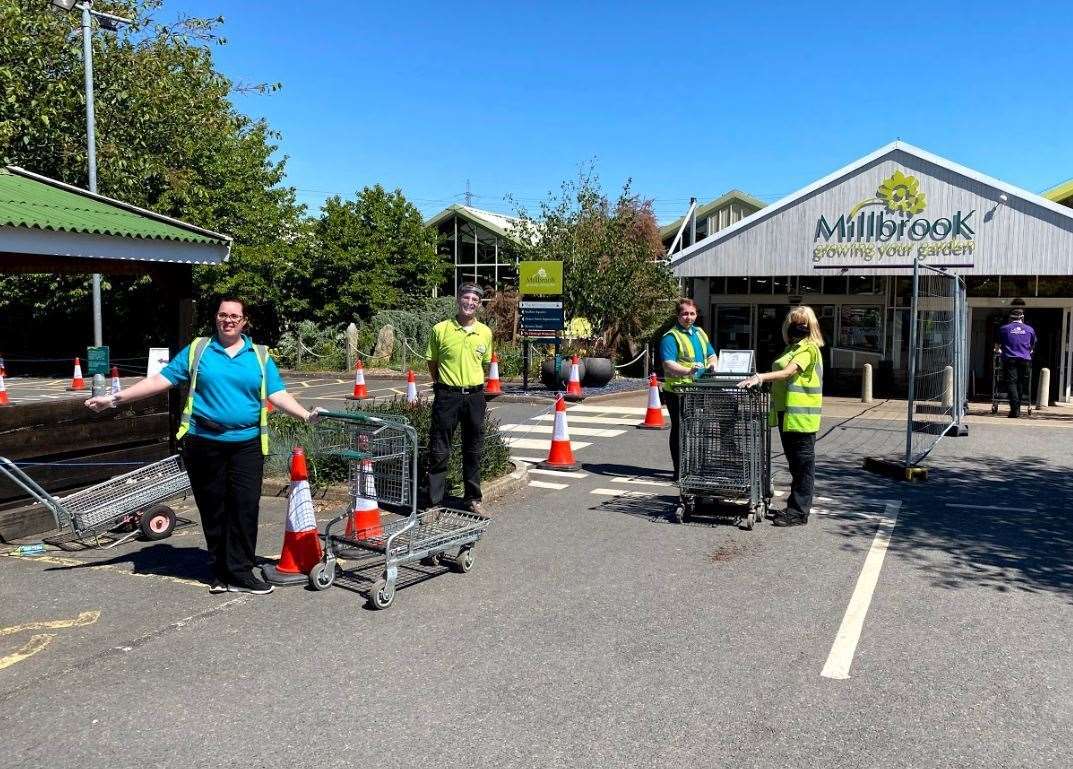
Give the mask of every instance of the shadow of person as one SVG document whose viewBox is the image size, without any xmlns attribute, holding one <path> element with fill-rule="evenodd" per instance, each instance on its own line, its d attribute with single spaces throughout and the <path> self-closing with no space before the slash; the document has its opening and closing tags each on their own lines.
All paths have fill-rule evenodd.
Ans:
<svg viewBox="0 0 1073 769">
<path fill-rule="evenodd" d="M 132 574 L 148 574 L 178 578 L 209 583 L 212 577 L 208 564 L 208 557 L 204 548 L 192 547 L 178 547 L 164 543 L 158 543 L 143 548 L 126 550 L 106 559 L 92 559 L 76 565 L 49 566 L 45 571 L 73 571 L 104 566 L 117 566 L 130 565 Z"/>
</svg>

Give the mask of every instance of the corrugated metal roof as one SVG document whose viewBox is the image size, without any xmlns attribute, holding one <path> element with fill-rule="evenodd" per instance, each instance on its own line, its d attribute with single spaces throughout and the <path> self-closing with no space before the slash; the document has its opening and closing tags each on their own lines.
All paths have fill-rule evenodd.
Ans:
<svg viewBox="0 0 1073 769">
<path fill-rule="evenodd" d="M 1069 180 L 1046 191 L 1040 194 L 1045 198 L 1054 202 L 1069 205 L 1073 205 L 1073 179 Z"/>
<path fill-rule="evenodd" d="M 22 227 L 42 230 L 219 245 L 229 243 L 230 239 L 226 236 L 206 230 L 142 209 L 10 166 L 0 169 L 0 226 Z"/>
<path fill-rule="evenodd" d="M 425 221 L 425 226 L 435 226 L 455 213 L 484 226 L 499 235 L 510 240 L 518 241 L 514 228 L 518 222 L 517 218 L 469 206 L 454 204 Z"/>
<path fill-rule="evenodd" d="M 699 204 L 696 213 L 697 220 L 706 218 L 714 211 L 733 202 L 743 203 L 755 209 L 761 209 L 767 205 L 762 200 L 740 190 L 734 189 L 725 193 L 719 197 L 703 204 Z M 684 216 L 660 227 L 661 238 L 676 234 L 684 219 Z"/>
</svg>

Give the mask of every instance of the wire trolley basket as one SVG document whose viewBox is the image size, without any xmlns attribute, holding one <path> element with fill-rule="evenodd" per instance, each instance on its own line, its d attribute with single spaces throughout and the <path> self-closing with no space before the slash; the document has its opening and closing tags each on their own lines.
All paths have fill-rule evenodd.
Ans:
<svg viewBox="0 0 1073 769">
<path fill-rule="evenodd" d="M 736 516 L 743 527 L 749 529 L 766 514 L 772 496 L 770 470 L 771 437 L 768 425 L 770 398 L 768 391 L 757 388 L 739 388 L 735 384 L 741 377 L 718 377 L 709 377 L 676 389 L 681 398 L 681 420 L 679 432 L 680 469 L 679 485 L 681 503 L 675 514 L 676 521 L 684 521 L 697 512 L 699 502 L 705 499 L 739 500 L 745 503 Z"/>
<path fill-rule="evenodd" d="M 406 418 L 386 415 L 372 416 L 360 411 L 324 412 L 317 425 L 318 443 L 347 461 L 351 506 L 324 525 L 324 558 L 310 571 L 310 584 L 317 590 L 328 589 L 343 572 L 341 560 L 361 559 L 361 571 L 383 564 L 383 574 L 365 589 L 372 608 L 387 609 L 393 602 L 400 577 L 400 567 L 420 561 L 424 565 L 437 566 L 444 562 L 459 572 L 468 572 L 474 564 L 473 549 L 491 521 L 487 516 L 446 508 L 432 508 L 418 512 L 417 479 L 418 434 Z M 380 511 L 381 503 L 409 509 L 400 515 Z"/>
<path fill-rule="evenodd" d="M 43 505 L 51 512 L 57 528 L 71 531 L 45 540 L 63 548 L 89 547 L 108 548 L 122 543 L 140 534 L 146 539 L 157 540 L 170 536 L 176 521 L 176 513 L 163 502 L 191 494 L 190 482 L 180 455 L 174 455 L 60 498 L 52 495 L 26 474 L 16 463 L 5 457 L 0 457 L 0 473 L 25 490 L 37 504 Z M 132 529 L 121 536 L 102 543 L 101 536 L 112 533 L 121 528 Z"/>
</svg>

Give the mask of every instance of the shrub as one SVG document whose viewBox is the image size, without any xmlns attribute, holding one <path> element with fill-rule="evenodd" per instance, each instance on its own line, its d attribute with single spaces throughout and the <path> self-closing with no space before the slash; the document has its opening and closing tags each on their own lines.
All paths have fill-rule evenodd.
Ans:
<svg viewBox="0 0 1073 769">
<path fill-rule="evenodd" d="M 280 476 L 288 474 L 290 453 L 295 444 L 305 448 L 311 484 L 315 489 L 346 480 L 348 476 L 348 461 L 334 454 L 333 450 L 350 445 L 345 422 L 338 420 L 324 420 L 315 427 L 274 412 L 269 419 L 272 449 L 266 468 L 269 474 Z M 422 398 L 413 407 L 397 397 L 364 407 L 363 411 L 369 415 L 404 416 L 417 431 L 419 451 L 418 460 L 419 486 L 423 487 L 427 473 L 428 437 L 431 418 L 431 400 Z M 499 431 L 499 422 L 488 412 L 485 419 L 481 466 L 482 480 L 487 481 L 500 477 L 510 470 L 509 450 Z M 448 469 L 447 485 L 451 493 L 460 494 L 462 487 L 461 450 L 461 426 L 455 432 Z"/>
</svg>

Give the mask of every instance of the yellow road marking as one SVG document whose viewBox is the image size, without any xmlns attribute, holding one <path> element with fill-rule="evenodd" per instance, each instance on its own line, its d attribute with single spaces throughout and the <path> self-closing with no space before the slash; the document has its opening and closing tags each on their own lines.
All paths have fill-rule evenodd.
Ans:
<svg viewBox="0 0 1073 769">
<path fill-rule="evenodd" d="M 51 629 L 59 629 L 84 626 L 96 623 L 101 614 L 100 610 L 80 612 L 77 618 L 24 623 L 7 627 L 0 628 L 0 637 L 11 635 L 21 632 Z"/>
<path fill-rule="evenodd" d="M 42 634 L 32 636 L 29 641 L 19 649 L 13 653 L 0 658 L 0 670 L 7 668 L 30 657 L 46 648 L 49 644 L 54 636 L 54 634 Z"/>
</svg>

